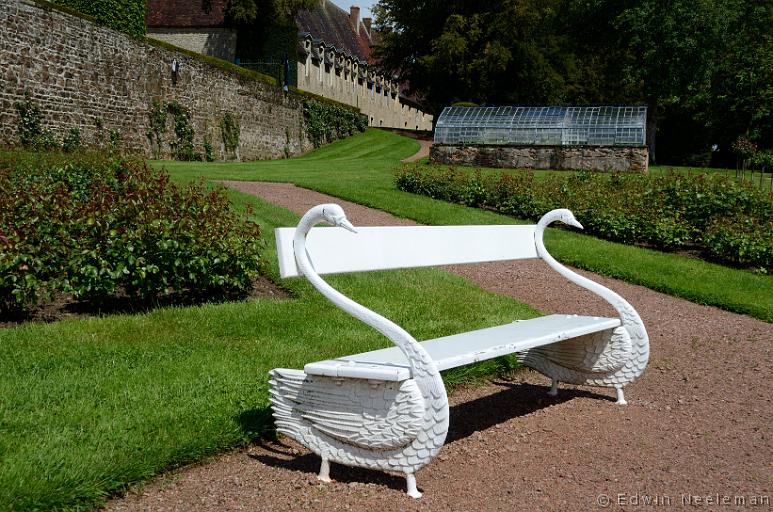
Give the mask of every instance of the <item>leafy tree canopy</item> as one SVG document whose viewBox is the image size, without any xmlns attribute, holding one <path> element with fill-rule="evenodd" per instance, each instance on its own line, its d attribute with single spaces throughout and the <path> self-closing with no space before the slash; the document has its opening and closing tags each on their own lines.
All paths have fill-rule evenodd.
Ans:
<svg viewBox="0 0 773 512">
<path fill-rule="evenodd" d="M 301 9 L 310 9 L 314 7 L 319 0 L 230 0 L 226 12 L 227 15 L 232 22 L 237 25 L 266 25 L 270 23 L 287 24 L 292 23 L 295 13 Z"/>
<path fill-rule="evenodd" d="M 764 146 L 773 146 L 773 3 L 768 0 L 494 0 L 487 2 L 424 0 L 380 0 L 375 10 L 382 41 L 376 52 L 385 67 L 401 73 L 415 94 L 424 99 L 427 108 L 437 113 L 444 105 L 467 100 L 478 104 L 547 103 L 648 103 L 651 116 L 649 132 L 669 135 L 663 144 L 669 156 L 704 151 L 714 142 L 725 148 L 742 133 Z"/>
</svg>

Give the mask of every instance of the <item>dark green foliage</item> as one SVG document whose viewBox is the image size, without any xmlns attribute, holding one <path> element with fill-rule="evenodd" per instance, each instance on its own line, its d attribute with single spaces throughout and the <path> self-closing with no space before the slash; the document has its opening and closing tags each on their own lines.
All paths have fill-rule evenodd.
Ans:
<svg viewBox="0 0 773 512">
<path fill-rule="evenodd" d="M 62 144 L 62 150 L 67 153 L 71 153 L 81 148 L 81 137 L 79 128 L 73 127 L 67 133 L 63 139 Z"/>
<path fill-rule="evenodd" d="M 36 140 L 42 134 L 42 128 L 41 113 L 37 104 L 32 101 L 29 91 L 25 91 L 25 100 L 13 103 L 18 116 L 17 123 L 17 132 L 21 145 L 28 148 L 32 147 Z"/>
<path fill-rule="evenodd" d="M 170 142 L 173 157 L 178 160 L 187 161 L 198 160 L 200 159 L 194 148 L 194 139 L 195 131 L 190 122 L 190 113 L 188 109 L 175 100 L 167 104 L 167 111 L 172 115 L 176 139 Z"/>
<path fill-rule="evenodd" d="M 104 124 L 103 120 L 100 116 L 96 116 L 94 120 L 95 129 L 94 132 L 94 143 L 97 147 L 101 147 L 103 143 L 104 139 Z"/>
<path fill-rule="evenodd" d="M 267 24 L 265 19 L 263 23 L 244 26 L 240 26 L 238 34 L 236 52 L 240 59 L 240 65 L 260 72 L 275 78 L 278 84 L 285 85 L 285 75 L 284 57 L 288 56 L 289 72 L 288 83 L 292 86 L 297 85 L 297 61 L 294 57 L 298 40 L 298 29 L 294 22 L 290 24 L 280 23 Z"/>
<path fill-rule="evenodd" d="M 758 152 L 752 157 L 751 162 L 754 167 L 758 169 L 762 170 L 766 172 L 773 172 L 773 149 L 769 150 L 763 151 Z"/>
<path fill-rule="evenodd" d="M 213 147 L 210 135 L 206 134 L 203 141 L 204 155 L 204 160 L 208 162 L 212 162 L 215 160 Z"/>
<path fill-rule="evenodd" d="M 156 159 L 160 159 L 162 155 L 163 135 L 166 131 L 167 111 L 162 101 L 154 99 L 151 104 L 148 114 L 149 126 L 146 135 L 148 139 L 153 146 Z"/>
<path fill-rule="evenodd" d="M 240 124 L 238 119 L 229 112 L 226 111 L 220 123 L 221 136 L 226 154 L 230 153 L 236 156 L 236 151 L 238 148 L 240 140 Z"/>
<path fill-rule="evenodd" d="M 26 148 L 43 151 L 51 151 L 60 148 L 60 143 L 51 131 L 43 127 L 41 112 L 39 106 L 32 100 L 28 91 L 25 91 L 25 100 L 13 103 L 17 114 L 17 133 L 21 144 Z M 79 143 L 79 132 L 78 134 L 78 145 Z M 72 136 L 72 129 L 69 135 Z"/>
<path fill-rule="evenodd" d="M 212 142 L 208 135 L 204 137 L 203 144 L 204 151 L 203 155 L 196 151 L 194 142 L 195 132 L 190 119 L 191 115 L 188 109 L 175 100 L 168 103 L 158 100 L 153 100 L 148 113 L 149 124 L 146 135 L 152 146 L 157 159 L 162 159 L 164 136 L 167 130 L 167 119 L 172 116 L 175 138 L 169 142 L 172 157 L 178 160 L 188 161 L 205 159 L 207 161 L 214 161 Z"/>
<path fill-rule="evenodd" d="M 267 22 L 282 23 L 287 24 L 293 21 L 294 14 L 300 9 L 309 9 L 313 7 L 317 0 L 231 0 L 228 4 L 226 11 L 226 15 L 233 24 L 238 25 L 260 25 Z"/>
<path fill-rule="evenodd" d="M 44 151 L 51 151 L 60 149 L 60 142 L 52 131 L 44 129 L 33 141 L 31 148 L 35 150 Z"/>
<path fill-rule="evenodd" d="M 122 142 L 122 139 L 120 131 L 116 129 L 111 129 L 108 133 L 108 139 L 109 149 L 114 152 L 120 151 Z"/>
<path fill-rule="evenodd" d="M 233 211 L 224 193 L 194 184 L 184 188 L 173 185 L 165 173 L 152 171 L 141 162 L 88 153 L 70 157 L 59 153 L 37 155 L 11 153 L 0 155 L 0 266 L 0 308 L 6 312 L 29 310 L 55 292 L 71 293 L 78 300 L 100 303 L 120 297 L 134 304 L 147 304 L 171 296 L 182 300 L 218 298 L 245 290 L 257 274 L 259 266 L 260 233 L 257 225 L 243 222 L 240 215 Z"/>
<path fill-rule="evenodd" d="M 52 3 L 63 6 L 78 12 L 95 18 L 98 23 L 112 29 L 123 32 L 135 37 L 141 37 L 145 35 L 147 27 L 145 22 L 146 0 L 52 0 Z"/>
<path fill-rule="evenodd" d="M 773 223 L 770 219 L 762 220 L 749 215 L 740 214 L 729 218 L 715 218 L 711 223 L 703 239 L 706 248 L 713 257 L 720 260 L 728 258 L 737 265 L 758 267 L 766 272 L 773 268 Z"/>
<path fill-rule="evenodd" d="M 306 99 L 304 105 L 305 131 L 316 148 L 324 144 L 363 131 L 367 128 L 367 118 L 353 108 L 328 102 L 318 101 L 314 99 Z"/>
<path fill-rule="evenodd" d="M 773 244 L 773 196 L 745 182 L 740 182 L 718 175 L 687 175 L 675 173 L 658 176 L 580 172 L 566 177 L 553 176 L 537 180 L 532 172 L 504 173 L 491 176 L 449 169 L 438 172 L 423 171 L 418 166 L 406 166 L 397 174 L 398 189 L 468 206 L 488 208 L 518 218 L 536 220 L 553 208 L 570 208 L 588 233 L 613 241 L 642 244 L 666 250 L 689 249 L 702 246 L 709 258 L 735 265 L 771 268 L 771 253 Z"/>
<path fill-rule="evenodd" d="M 376 51 L 384 68 L 398 71 L 429 110 L 438 113 L 442 107 L 462 100 L 483 104 L 530 104 L 645 103 L 650 106 L 648 130 L 651 156 L 656 154 L 653 136 L 658 133 L 658 155 L 670 162 L 721 160 L 730 164 L 730 143 L 742 133 L 767 148 L 773 143 L 773 2 L 761 0 L 644 0 L 622 2 L 613 0 L 537 0 L 476 2 L 417 0 L 380 0 L 375 10 L 382 40 Z M 716 142 L 720 149 L 713 156 L 709 148 Z"/>
</svg>

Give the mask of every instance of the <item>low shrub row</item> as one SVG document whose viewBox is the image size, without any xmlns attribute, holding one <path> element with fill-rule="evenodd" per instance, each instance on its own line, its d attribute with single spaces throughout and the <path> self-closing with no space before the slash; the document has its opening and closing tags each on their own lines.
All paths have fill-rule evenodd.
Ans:
<svg viewBox="0 0 773 512">
<path fill-rule="evenodd" d="M 15 152 L 0 154 L 0 307 L 4 313 L 23 313 L 50 299 L 56 292 L 71 294 L 76 300 L 99 304 L 116 299 L 144 305 L 166 298 L 179 298 L 186 301 L 223 298 L 246 290 L 259 272 L 261 243 L 259 227 L 234 211 L 223 190 L 208 190 L 201 184 L 179 187 L 171 183 L 167 174 L 151 170 L 142 161 L 95 154 L 64 155 L 60 153 L 36 154 Z"/>
<path fill-rule="evenodd" d="M 487 208 L 518 218 L 536 220 L 551 209 L 565 207 L 573 211 L 588 233 L 613 241 L 642 244 L 665 250 L 701 250 L 706 257 L 723 263 L 768 270 L 773 269 L 773 196 L 749 184 L 717 175 L 688 175 L 672 173 L 657 176 L 579 172 L 565 176 L 553 176 L 539 179 L 530 171 L 483 176 L 480 172 L 461 171 L 453 168 L 438 170 L 417 165 L 404 167 L 396 175 L 398 189 L 469 206 Z"/>
<path fill-rule="evenodd" d="M 367 118 L 361 114 L 355 109 L 329 102 L 313 99 L 304 99 L 304 110 L 305 130 L 315 147 L 364 131 L 367 127 Z"/>
</svg>

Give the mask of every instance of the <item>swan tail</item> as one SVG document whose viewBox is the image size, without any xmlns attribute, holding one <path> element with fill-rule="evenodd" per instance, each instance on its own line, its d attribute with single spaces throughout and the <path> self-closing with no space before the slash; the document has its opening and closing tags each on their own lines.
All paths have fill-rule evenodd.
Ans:
<svg viewBox="0 0 773 512">
<path fill-rule="evenodd" d="M 305 371 L 279 368 L 269 371 L 270 399 L 277 432 L 288 436 L 302 443 L 306 427 L 302 424 L 302 412 L 296 408 L 298 395 L 306 377 Z"/>
</svg>

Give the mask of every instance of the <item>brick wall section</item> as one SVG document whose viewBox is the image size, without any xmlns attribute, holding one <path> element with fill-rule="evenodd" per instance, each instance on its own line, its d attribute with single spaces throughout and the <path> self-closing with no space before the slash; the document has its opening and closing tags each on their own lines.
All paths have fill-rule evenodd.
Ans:
<svg viewBox="0 0 773 512">
<path fill-rule="evenodd" d="M 3 0 L 0 4 L 0 101 L 0 138 L 7 146 L 17 142 L 15 102 L 23 99 L 25 88 L 42 110 L 44 127 L 53 130 L 59 137 L 72 127 L 78 127 L 86 144 L 95 140 L 97 117 L 103 120 L 105 130 L 119 130 L 124 147 L 152 156 L 153 150 L 147 137 L 149 108 L 154 98 L 167 102 L 176 100 L 191 111 L 197 147 L 200 151 L 204 135 L 208 132 L 218 158 L 225 159 L 219 125 L 226 111 L 238 117 L 241 125 L 239 156 L 243 159 L 279 158 L 299 154 L 312 148 L 304 134 L 302 101 L 295 95 L 284 95 L 278 87 L 225 71 L 180 53 L 159 48 L 55 10 L 46 9 L 28 0 Z M 176 58 L 181 64 L 176 85 L 172 81 L 171 62 Z M 174 139 L 170 115 L 165 141 Z M 164 155 L 169 156 L 169 143 L 164 145 Z"/>
<path fill-rule="evenodd" d="M 430 160 L 437 163 L 457 165 L 456 164 L 484 167 L 507 168 L 576 170 L 611 171 L 645 173 L 648 169 L 648 151 L 646 147 L 569 146 L 460 146 L 435 144 L 430 149 Z"/>
</svg>

